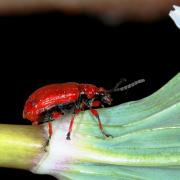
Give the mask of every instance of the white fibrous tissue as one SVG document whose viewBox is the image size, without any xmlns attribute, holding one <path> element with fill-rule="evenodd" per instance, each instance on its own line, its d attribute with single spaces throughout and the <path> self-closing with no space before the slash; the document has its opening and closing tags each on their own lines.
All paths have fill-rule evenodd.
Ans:
<svg viewBox="0 0 180 180">
<path fill-rule="evenodd" d="M 174 10 L 171 10 L 169 14 L 169 15 L 173 20 L 179 29 L 180 27 L 180 7 L 175 5 L 173 6 Z"/>
</svg>

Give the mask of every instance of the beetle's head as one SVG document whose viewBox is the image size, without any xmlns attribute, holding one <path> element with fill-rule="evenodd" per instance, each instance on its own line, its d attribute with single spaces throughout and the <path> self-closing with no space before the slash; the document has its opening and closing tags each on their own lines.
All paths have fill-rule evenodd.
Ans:
<svg viewBox="0 0 180 180">
<path fill-rule="evenodd" d="M 106 92 L 108 91 L 102 87 L 101 86 L 98 90 L 97 94 L 99 97 L 102 103 L 103 102 L 105 104 L 111 105 L 112 101 L 112 99 L 110 93 Z"/>
</svg>

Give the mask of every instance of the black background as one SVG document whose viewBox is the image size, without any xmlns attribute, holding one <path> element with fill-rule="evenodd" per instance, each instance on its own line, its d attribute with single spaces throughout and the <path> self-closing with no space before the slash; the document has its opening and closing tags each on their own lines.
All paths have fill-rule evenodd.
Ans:
<svg viewBox="0 0 180 180">
<path fill-rule="evenodd" d="M 22 120 L 22 112 L 25 100 L 33 91 L 42 86 L 51 83 L 74 81 L 81 83 L 90 83 L 107 88 L 113 87 L 118 80 L 123 77 L 127 79 L 129 83 L 140 78 L 145 78 L 147 82 L 122 93 L 117 93 L 113 95 L 114 101 L 114 105 L 128 101 L 135 100 L 148 96 L 160 88 L 179 72 L 179 49 L 178 44 L 180 41 L 180 32 L 169 17 L 153 23 L 125 23 L 114 26 L 109 26 L 103 23 L 94 17 L 80 16 L 69 16 L 58 13 L 49 13 L 47 14 L 38 14 L 27 16 L 0 17 L 0 80 L 0 93 L 1 97 L 0 110 L 0 119 L 1 123 L 21 124 L 31 124 L 26 120 Z M 53 177 L 47 176 L 34 175 L 26 171 L 1 168 L 0 170 L 1 178 L 19 178 L 17 179 L 31 178 L 54 179 Z"/>
</svg>

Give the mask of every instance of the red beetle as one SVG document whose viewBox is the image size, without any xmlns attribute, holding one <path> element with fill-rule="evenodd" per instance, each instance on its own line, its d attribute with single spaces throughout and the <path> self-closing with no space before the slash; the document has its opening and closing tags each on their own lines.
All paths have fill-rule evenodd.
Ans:
<svg viewBox="0 0 180 180">
<path fill-rule="evenodd" d="M 51 84 L 40 88 L 30 95 L 28 99 L 25 104 L 23 112 L 23 118 L 30 120 L 33 124 L 37 124 L 45 122 L 48 122 L 49 128 L 49 135 L 51 138 L 52 132 L 52 128 L 51 121 L 58 118 L 69 110 L 73 110 L 73 113 L 66 139 L 70 140 L 70 136 L 72 129 L 75 115 L 87 108 L 91 111 L 92 115 L 96 117 L 98 121 L 99 127 L 103 135 L 107 137 L 110 136 L 104 132 L 98 113 L 94 108 L 103 107 L 103 104 L 111 105 L 112 99 L 110 93 L 118 91 L 123 91 L 128 89 L 136 85 L 145 81 L 144 79 L 141 79 L 123 87 L 119 88 L 118 87 L 121 83 L 125 81 L 125 79 L 121 79 L 112 90 L 107 90 L 102 87 L 99 88 L 94 85 L 90 84 L 80 84 L 73 82 L 58 84 Z"/>
</svg>

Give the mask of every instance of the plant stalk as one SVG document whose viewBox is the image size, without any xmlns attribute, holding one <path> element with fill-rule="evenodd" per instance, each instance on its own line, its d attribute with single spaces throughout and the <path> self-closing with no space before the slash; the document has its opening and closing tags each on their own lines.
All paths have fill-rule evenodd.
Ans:
<svg viewBox="0 0 180 180">
<path fill-rule="evenodd" d="M 42 128 L 33 126 L 25 125 L 18 125 L 0 124 L 0 167 L 15 168 L 25 169 L 28 170 L 30 169 L 37 164 L 45 152 L 46 136 Z"/>
</svg>

